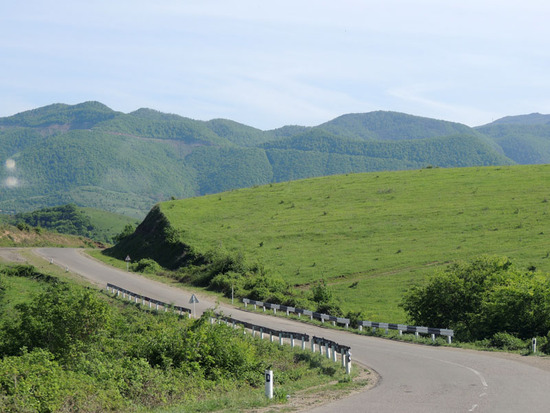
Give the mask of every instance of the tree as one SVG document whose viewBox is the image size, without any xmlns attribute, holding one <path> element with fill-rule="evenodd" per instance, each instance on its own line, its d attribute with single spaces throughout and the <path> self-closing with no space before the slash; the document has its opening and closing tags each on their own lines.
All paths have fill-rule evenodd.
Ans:
<svg viewBox="0 0 550 413">
<path fill-rule="evenodd" d="M 113 237 L 113 240 L 115 244 L 120 242 L 121 241 L 134 233 L 135 229 L 135 227 L 131 224 L 126 224 L 121 233 L 118 234 Z"/>
<path fill-rule="evenodd" d="M 444 271 L 436 274 L 424 285 L 414 287 L 406 293 L 401 304 L 409 316 L 411 322 L 418 325 L 452 328 L 459 339 L 470 340 L 488 338 L 498 332 L 507 332 L 522 338 L 528 338 L 538 335 L 546 335 L 550 327 L 550 276 L 521 270 L 514 267 L 508 258 L 483 256 L 468 263 L 457 263 L 450 266 Z"/>
<path fill-rule="evenodd" d="M 97 338 L 98 332 L 109 324 L 110 318 L 110 307 L 92 291 L 73 287 L 66 285 L 56 284 L 37 296 L 29 303 L 23 303 L 15 306 L 19 315 L 18 319 L 9 329 L 6 339 L 9 348 L 6 349 L 9 354 L 17 354 L 20 348 L 26 347 L 30 350 L 37 348 L 46 349 L 56 356 L 62 358 L 69 355 L 72 350 L 83 348 L 85 344 L 92 342 Z"/>
</svg>

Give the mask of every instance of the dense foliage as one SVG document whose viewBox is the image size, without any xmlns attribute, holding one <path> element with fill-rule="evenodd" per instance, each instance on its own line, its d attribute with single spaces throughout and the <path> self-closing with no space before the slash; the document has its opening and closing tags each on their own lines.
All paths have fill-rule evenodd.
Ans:
<svg viewBox="0 0 550 413">
<path fill-rule="evenodd" d="M 211 325 L 207 316 L 195 321 L 169 313 L 146 312 L 129 303 L 112 301 L 95 291 L 60 282 L 52 277 L 42 277 L 41 291 L 15 306 L 11 302 L 12 294 L 10 288 L 18 283 L 18 279 L 36 279 L 36 269 L 26 266 L 0 267 L 0 306 L 3 310 L 0 319 L 0 408 L 1 412 L 114 411 L 134 411 L 138 408 L 150 410 L 158 406 L 179 405 L 182 411 L 196 411 L 193 407 L 201 400 L 213 400 L 213 408 L 222 407 L 225 394 L 233 390 L 263 395 L 263 371 L 269 364 L 277 368 L 277 386 L 283 386 L 308 375 L 334 375 L 334 369 L 324 369 L 321 356 L 308 353 L 300 353 L 257 339 L 224 325 Z"/>
<path fill-rule="evenodd" d="M 468 262 L 456 263 L 435 275 L 424 285 L 417 286 L 408 291 L 403 300 L 403 305 L 413 324 L 454 329 L 457 338 L 464 340 L 479 340 L 489 338 L 498 333 L 507 333 L 522 339 L 547 335 L 550 330 L 550 275 L 516 268 L 508 258 L 484 256 Z"/>
<path fill-rule="evenodd" d="M 21 213 L 16 215 L 15 218 L 18 225 L 25 224 L 35 227 L 39 227 L 63 233 L 91 237 L 94 228 L 88 216 L 83 213 L 75 204 L 68 204 L 66 205 L 52 208 L 48 208 L 28 213 Z"/>
</svg>

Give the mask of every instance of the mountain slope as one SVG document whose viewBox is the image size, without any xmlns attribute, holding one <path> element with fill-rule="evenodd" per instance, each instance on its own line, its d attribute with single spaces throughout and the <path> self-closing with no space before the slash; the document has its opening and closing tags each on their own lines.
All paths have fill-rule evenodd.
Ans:
<svg viewBox="0 0 550 413">
<path fill-rule="evenodd" d="M 465 125 L 444 121 L 404 114 L 395 112 L 381 111 L 377 111 L 368 113 L 343 115 L 326 123 L 319 125 L 317 128 L 330 132 L 338 136 L 344 136 L 348 138 L 352 138 L 368 140 L 391 140 L 418 139 L 438 137 L 449 135 L 465 134 L 470 135 L 475 133 L 472 129 Z"/>
<path fill-rule="evenodd" d="M 98 102 L 87 102 L 76 105 L 56 104 L 0 119 L 0 160 L 6 166 L 0 169 L 0 210 L 18 212 L 71 203 L 103 209 L 141 218 L 156 202 L 174 197 L 183 198 L 280 181 L 317 176 L 369 171 L 415 169 L 430 166 L 448 167 L 482 165 L 504 165 L 512 163 L 493 139 L 464 125 L 392 112 L 377 112 L 345 115 L 315 127 L 289 126 L 265 132 L 230 120 L 216 119 L 206 122 L 148 109 L 140 109 L 127 114 L 115 111 Z"/>
</svg>

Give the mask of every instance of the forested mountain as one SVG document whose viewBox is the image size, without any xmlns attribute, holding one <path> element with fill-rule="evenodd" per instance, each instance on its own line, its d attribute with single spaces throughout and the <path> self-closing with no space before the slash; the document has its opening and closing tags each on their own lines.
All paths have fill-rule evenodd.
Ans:
<svg viewBox="0 0 550 413">
<path fill-rule="evenodd" d="M 477 131 L 492 138 L 502 149 L 507 157 L 520 164 L 541 164 L 550 163 L 550 115 L 545 115 L 538 113 L 534 113 L 528 115 L 510 116 L 499 119 L 487 125 L 481 126 L 476 128 Z"/>
<path fill-rule="evenodd" d="M 268 131 L 264 131 L 226 119 L 199 121 L 150 109 L 140 109 L 127 114 L 115 111 L 98 102 L 87 102 L 76 105 L 55 104 L 0 119 L 0 162 L 5 165 L 0 170 L 0 210 L 15 213 L 71 203 L 81 206 L 88 206 L 141 218 L 156 202 L 174 197 L 183 198 L 245 187 L 308 177 L 347 173 L 432 167 L 449 167 L 550 162 L 546 125 L 504 125 L 494 124 L 475 129 L 461 124 L 391 112 L 376 112 L 344 115 L 315 127 L 292 125 Z M 513 126 L 519 130 L 498 129 Z"/>
</svg>

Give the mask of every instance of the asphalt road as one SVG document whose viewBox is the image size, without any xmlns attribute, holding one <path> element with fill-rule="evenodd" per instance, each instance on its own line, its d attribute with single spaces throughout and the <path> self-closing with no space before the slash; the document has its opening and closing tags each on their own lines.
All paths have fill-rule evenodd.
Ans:
<svg viewBox="0 0 550 413">
<path fill-rule="evenodd" d="M 306 333 L 327 338 L 352 348 L 353 360 L 376 371 L 381 378 L 377 386 L 369 390 L 312 410 L 312 412 L 527 412 L 550 412 L 550 360 L 539 358 L 416 345 L 321 328 L 281 318 L 248 312 L 226 306 L 217 306 L 227 315 L 245 321 L 274 328 Z M 91 259 L 76 249 L 41 248 L 36 251 L 45 258 L 82 276 L 102 288 L 109 282 L 134 292 L 167 302 L 190 308 L 190 293 L 123 271 L 118 270 Z M 198 313 L 217 305 L 205 297 L 198 295 L 200 303 L 195 306 Z"/>
</svg>

